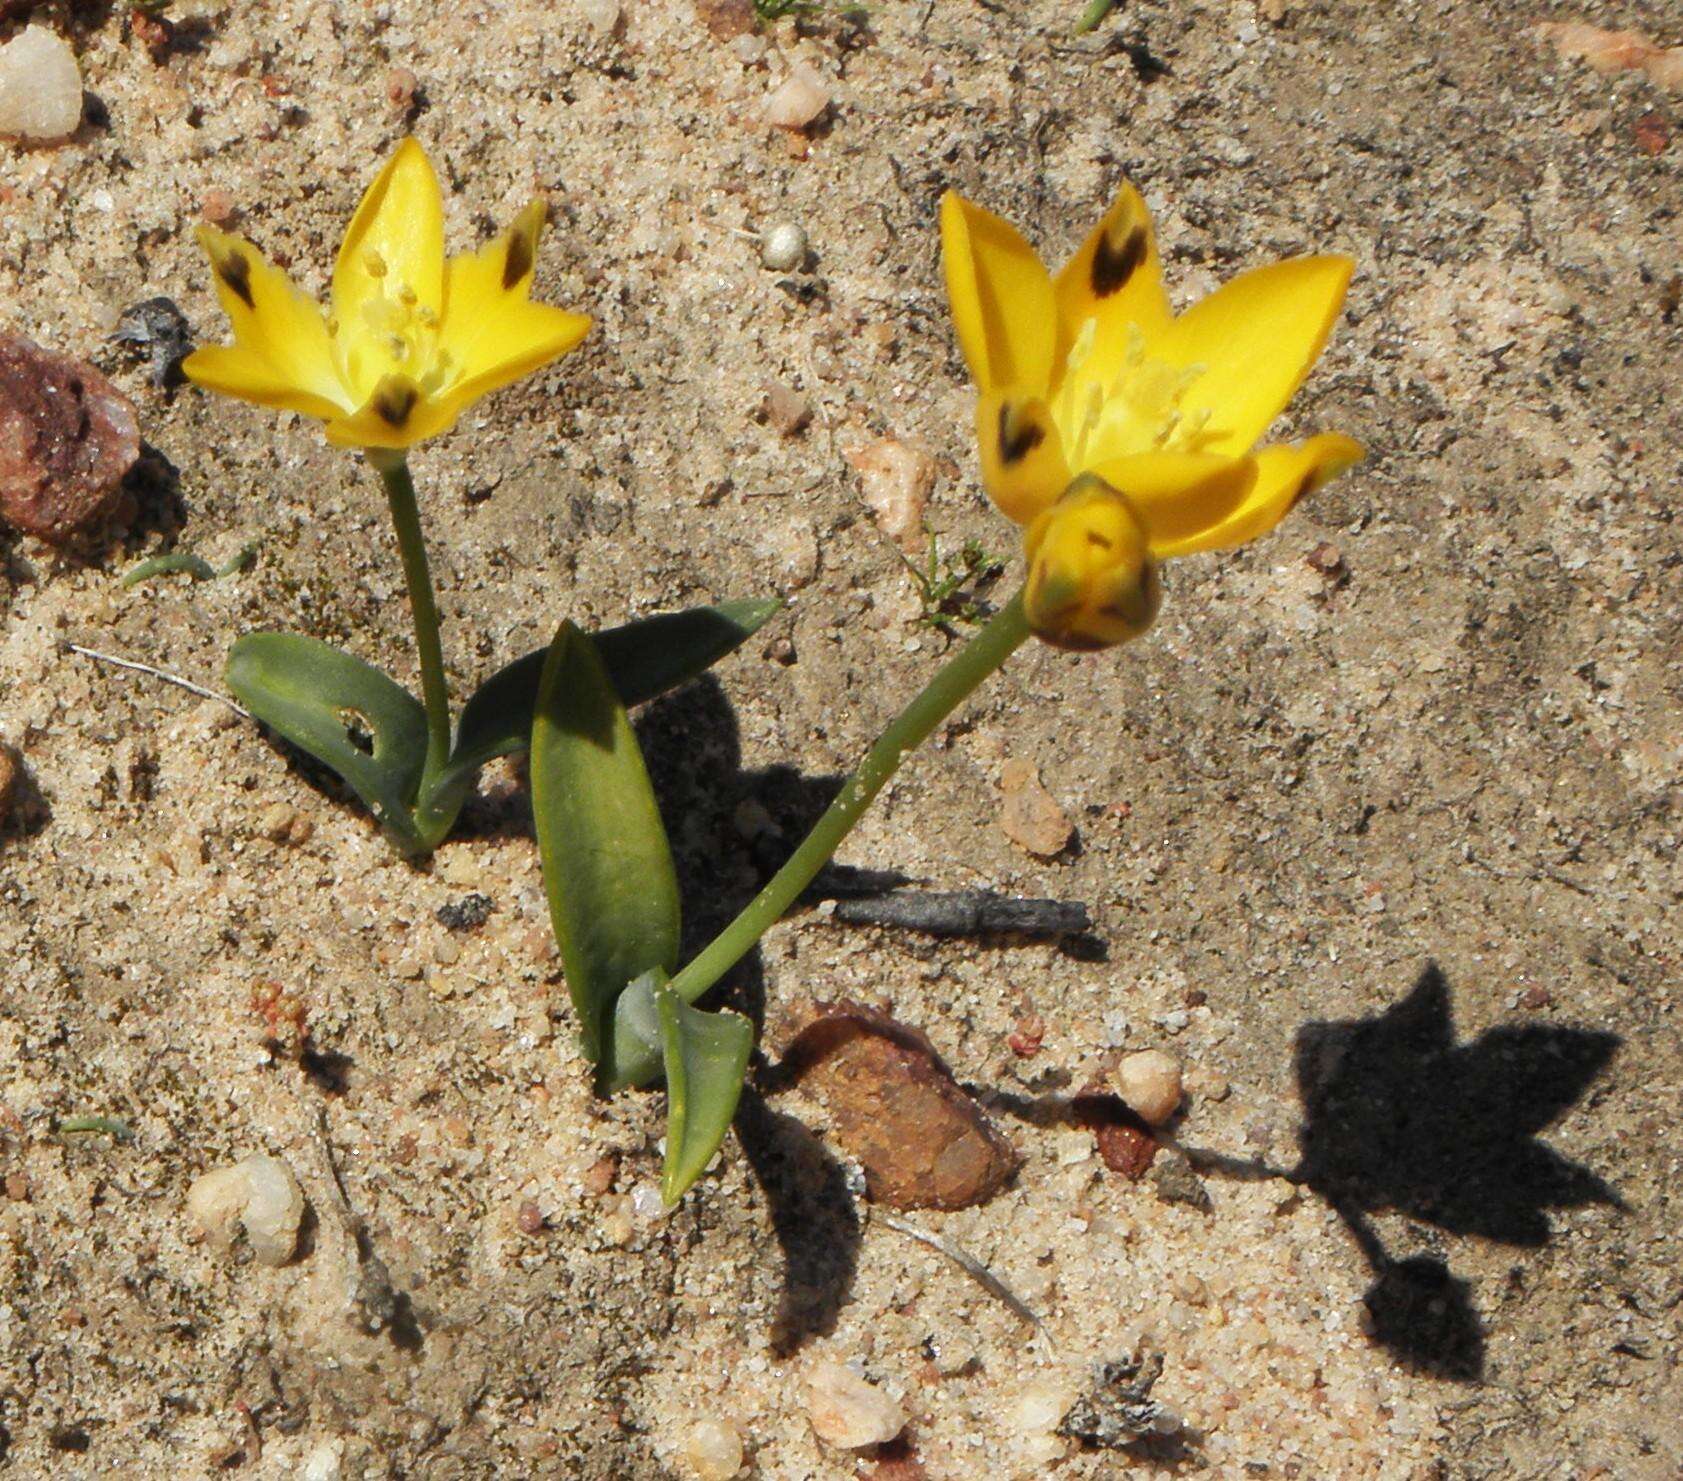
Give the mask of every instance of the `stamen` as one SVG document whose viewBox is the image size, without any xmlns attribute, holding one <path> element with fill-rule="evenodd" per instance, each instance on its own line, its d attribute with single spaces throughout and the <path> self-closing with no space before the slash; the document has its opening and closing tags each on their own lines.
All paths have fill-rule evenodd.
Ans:
<svg viewBox="0 0 1683 1481">
<path fill-rule="evenodd" d="M 364 251 L 363 258 L 363 264 L 365 269 L 371 277 L 378 279 L 384 278 L 388 270 L 386 262 L 377 249 L 369 248 Z"/>
</svg>

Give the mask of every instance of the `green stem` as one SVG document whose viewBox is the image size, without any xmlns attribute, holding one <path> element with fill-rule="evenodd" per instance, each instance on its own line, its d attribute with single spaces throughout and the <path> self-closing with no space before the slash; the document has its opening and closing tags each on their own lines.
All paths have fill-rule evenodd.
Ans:
<svg viewBox="0 0 1683 1481">
<path fill-rule="evenodd" d="M 1019 592 L 937 674 L 876 741 L 838 795 L 788 861 L 739 915 L 671 980 L 671 989 L 687 1002 L 694 1002 L 737 962 L 799 898 L 900 765 L 950 714 L 1025 641 L 1029 632 Z"/>
<path fill-rule="evenodd" d="M 418 511 L 414 486 L 405 457 L 400 453 L 381 456 L 370 450 L 369 457 L 382 478 L 395 528 L 411 606 L 421 675 L 422 695 L 428 730 L 428 746 L 417 796 L 415 826 L 429 848 L 439 842 L 454 818 L 439 815 L 429 806 L 435 782 L 450 757 L 451 725 L 448 688 L 443 661 L 438 611 Z"/>
</svg>

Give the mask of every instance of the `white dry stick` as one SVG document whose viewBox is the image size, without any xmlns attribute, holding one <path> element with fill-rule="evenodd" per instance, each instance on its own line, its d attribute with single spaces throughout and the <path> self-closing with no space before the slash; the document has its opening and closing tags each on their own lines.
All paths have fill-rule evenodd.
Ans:
<svg viewBox="0 0 1683 1481">
<path fill-rule="evenodd" d="M 924 1244 L 949 1258 L 992 1294 L 1002 1301 L 1017 1315 L 1046 1336 L 1045 1329 L 1038 1314 L 986 1266 L 959 1247 L 920 1227 L 874 1209 L 871 1216 L 889 1227 Z"/>
<path fill-rule="evenodd" d="M 151 676 L 199 696 L 225 704 L 243 718 L 252 719 L 251 713 L 229 698 L 183 677 L 144 663 L 116 656 L 66 641 L 62 646 L 67 650 L 117 667 Z"/>
</svg>

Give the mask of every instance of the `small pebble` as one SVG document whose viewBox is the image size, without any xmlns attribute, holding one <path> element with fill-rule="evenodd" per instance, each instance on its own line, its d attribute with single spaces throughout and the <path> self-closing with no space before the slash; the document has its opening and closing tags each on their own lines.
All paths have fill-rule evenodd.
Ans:
<svg viewBox="0 0 1683 1481">
<path fill-rule="evenodd" d="M 54 142 L 71 136 L 80 124 L 83 104 L 83 89 L 76 60 L 69 46 L 52 30 L 31 24 L 0 49 L 0 135 L 38 142 Z"/>
<path fill-rule="evenodd" d="M 797 435 L 809 425 L 812 417 L 812 406 L 807 398 L 782 382 L 772 381 L 767 383 L 765 393 L 759 409 L 760 418 L 785 437 Z"/>
<path fill-rule="evenodd" d="M 886 437 L 844 455 L 859 475 L 861 497 L 883 533 L 894 539 L 909 556 L 925 552 L 925 511 L 936 480 L 936 465 L 931 455 L 924 449 Z"/>
<path fill-rule="evenodd" d="M 817 1436 L 826 1443 L 840 1449 L 859 1449 L 893 1440 L 907 1424 L 907 1415 L 896 1402 L 849 1368 L 833 1361 L 818 1361 L 807 1376 L 807 1414 Z"/>
<path fill-rule="evenodd" d="M 1075 1396 L 1068 1385 L 1051 1378 L 1034 1379 L 1019 1392 L 1009 1411 L 1009 1422 L 1014 1430 L 1021 1434 L 1032 1435 L 1049 1433 L 1055 1430 L 1070 1407 Z"/>
<path fill-rule="evenodd" d="M 293 1257 L 306 1204 L 297 1180 L 285 1163 L 265 1154 L 252 1154 L 235 1165 L 204 1174 L 191 1185 L 187 1197 L 188 1215 L 220 1252 L 226 1253 L 242 1225 L 256 1261 L 269 1266 L 282 1266 Z"/>
<path fill-rule="evenodd" d="M 765 122 L 775 127 L 793 131 L 804 129 L 814 122 L 830 106 L 830 95 L 822 80 L 812 68 L 804 63 L 798 63 L 768 96 L 765 111 Z"/>
<path fill-rule="evenodd" d="M 1171 1119 L 1181 1103 L 1183 1092 L 1182 1068 L 1178 1059 L 1163 1050 L 1147 1050 L 1125 1056 L 1118 1065 L 1113 1076 L 1117 1091 L 1122 1101 L 1149 1125 L 1162 1126 Z"/>
<path fill-rule="evenodd" d="M 717 40 L 728 41 L 755 33 L 757 18 L 752 0 L 695 0 L 695 9 L 703 25 Z"/>
<path fill-rule="evenodd" d="M 809 249 L 809 240 L 806 232 L 799 224 L 792 222 L 779 222 L 767 229 L 761 237 L 761 259 L 764 266 L 775 271 L 794 271 L 805 262 Z"/>
<path fill-rule="evenodd" d="M 1043 858 L 1055 856 L 1069 844 L 1075 833 L 1074 825 L 1042 784 L 1037 769 L 1029 762 L 1013 758 L 1005 761 L 1001 774 L 1002 803 L 999 825 L 1011 840 L 1029 852 Z"/>
<path fill-rule="evenodd" d="M 385 79 L 387 100 L 395 111 L 406 113 L 414 105 L 420 82 L 412 69 L 404 67 L 393 67 L 387 70 Z"/>
<path fill-rule="evenodd" d="M 769 44 L 765 37 L 756 33 L 750 33 L 737 36 L 729 42 L 729 48 L 743 66 L 757 66 L 763 64 L 769 50 Z"/>
<path fill-rule="evenodd" d="M 597 35 L 605 37 L 613 34 L 620 27 L 623 17 L 619 0 L 575 0 L 586 22 Z"/>
<path fill-rule="evenodd" d="M 696 1420 L 685 1436 L 683 1453 L 698 1481 L 728 1481 L 739 1474 L 743 1465 L 744 1453 L 742 1441 L 734 1426 L 727 1421 L 709 1416 Z"/>
</svg>

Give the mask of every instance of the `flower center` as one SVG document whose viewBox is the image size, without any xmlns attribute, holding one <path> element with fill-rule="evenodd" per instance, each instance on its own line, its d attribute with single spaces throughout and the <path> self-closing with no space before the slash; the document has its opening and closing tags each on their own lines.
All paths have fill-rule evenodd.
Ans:
<svg viewBox="0 0 1683 1481">
<path fill-rule="evenodd" d="M 1067 357 L 1065 375 L 1052 407 L 1072 471 L 1118 457 L 1156 450 L 1198 452 L 1213 435 L 1206 430 L 1210 415 L 1208 408 L 1186 410 L 1180 405 L 1187 390 L 1205 372 L 1202 364 L 1179 368 L 1148 356 L 1145 335 L 1137 324 L 1129 324 L 1119 366 L 1107 378 L 1095 355 L 1096 319 L 1085 320 Z"/>
<path fill-rule="evenodd" d="M 364 255 L 363 266 L 379 289 L 365 298 L 357 310 L 360 323 L 344 327 L 335 319 L 329 319 L 328 329 L 343 353 L 348 380 L 366 394 L 390 373 L 408 377 L 425 396 L 436 393 L 451 377 L 451 355 L 439 344 L 440 318 L 431 307 L 421 304 L 411 284 L 393 280 L 381 254 L 371 247 Z"/>
</svg>

